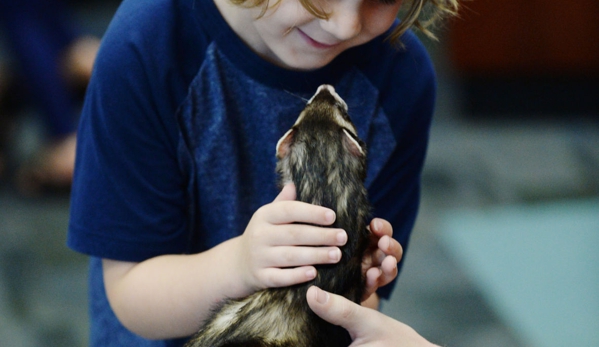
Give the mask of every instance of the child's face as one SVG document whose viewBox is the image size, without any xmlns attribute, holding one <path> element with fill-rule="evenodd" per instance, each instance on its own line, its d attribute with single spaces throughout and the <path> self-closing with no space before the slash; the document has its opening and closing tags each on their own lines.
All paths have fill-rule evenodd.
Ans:
<svg viewBox="0 0 599 347">
<path fill-rule="evenodd" d="M 243 34 L 247 43 L 261 55 L 277 64 L 287 68 L 305 70 L 315 69 L 325 66 L 341 53 L 349 48 L 365 43 L 385 32 L 392 24 L 398 13 L 402 0 L 398 0 L 391 4 L 385 4 L 379 0 L 318 0 L 313 3 L 320 6 L 329 14 L 328 20 L 320 19 L 311 14 L 300 4 L 299 0 L 281 0 L 278 6 L 271 7 L 263 17 L 252 21 L 252 28 Z"/>
</svg>

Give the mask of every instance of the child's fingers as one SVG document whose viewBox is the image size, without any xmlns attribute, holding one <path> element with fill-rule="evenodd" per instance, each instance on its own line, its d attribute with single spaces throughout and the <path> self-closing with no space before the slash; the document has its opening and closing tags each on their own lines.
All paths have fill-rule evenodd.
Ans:
<svg viewBox="0 0 599 347">
<path fill-rule="evenodd" d="M 376 249 L 372 254 L 371 257 L 371 261 L 370 266 L 377 267 L 381 265 L 387 255 L 380 249 Z"/>
<path fill-rule="evenodd" d="M 403 254 L 403 249 L 400 243 L 396 240 L 389 236 L 383 236 L 378 242 L 378 247 L 384 254 L 388 256 L 392 256 L 399 261 Z"/>
<path fill-rule="evenodd" d="M 380 218 L 374 218 L 370 224 L 370 228 L 373 240 L 377 240 L 376 247 L 378 248 L 377 252 L 383 254 L 375 254 L 373 261 L 374 264 L 380 264 L 383 260 L 384 256 L 393 256 L 399 261 L 403 254 L 403 249 L 400 243 L 392 237 L 393 232 L 391 224 L 385 220 Z"/>
<path fill-rule="evenodd" d="M 276 198 L 275 198 L 274 202 L 281 201 L 290 201 L 295 200 L 296 196 L 295 185 L 292 183 L 287 183 L 283 188 Z"/>
<path fill-rule="evenodd" d="M 383 261 L 380 268 L 381 270 L 381 274 L 378 280 L 379 286 L 383 286 L 391 282 L 397 276 L 398 272 L 397 263 L 397 259 L 392 256 L 387 256 Z"/>
<path fill-rule="evenodd" d="M 382 275 L 382 271 L 378 268 L 370 268 L 366 273 L 365 289 L 361 301 L 365 301 L 373 294 L 374 294 L 379 287 L 379 280 Z"/>
<path fill-rule="evenodd" d="M 375 293 L 377 289 L 388 284 L 396 277 L 398 272 L 397 265 L 397 260 L 392 256 L 386 256 L 381 263 L 380 267 L 372 267 L 367 270 L 365 275 L 366 279 L 365 288 L 364 293 L 362 299 L 363 301 L 369 298 L 369 296 Z"/>
<path fill-rule="evenodd" d="M 330 264 L 337 263 L 341 258 L 341 252 L 339 248 L 335 247 L 312 247 L 283 246 L 271 248 L 268 252 L 269 252 L 268 256 L 271 261 L 268 267 L 286 268 L 293 267 L 317 264 Z"/>
<path fill-rule="evenodd" d="M 316 277 L 316 269 L 312 266 L 304 266 L 300 267 L 284 269 L 276 268 L 269 268 L 262 270 L 259 276 L 261 281 L 266 287 L 271 288 L 289 286 L 309 281 Z"/>
<path fill-rule="evenodd" d="M 329 225 L 333 223 L 336 217 L 334 211 L 324 207 L 296 201 L 280 201 L 266 205 L 261 208 L 255 213 L 262 217 L 265 222 L 276 225 L 295 223 L 300 223 L 322 225 Z"/>
<path fill-rule="evenodd" d="M 371 232 L 379 238 L 381 238 L 386 235 L 387 236 L 392 236 L 393 232 L 393 228 L 389 222 L 381 218 L 374 218 L 371 222 L 370 224 L 370 228 Z"/>
<path fill-rule="evenodd" d="M 310 225 L 294 224 L 290 224 L 285 226 L 283 230 L 273 230 L 268 243 L 273 246 L 289 246 L 293 245 L 314 246 L 343 246 L 347 241 L 347 233 L 342 229 L 324 228 Z"/>
</svg>

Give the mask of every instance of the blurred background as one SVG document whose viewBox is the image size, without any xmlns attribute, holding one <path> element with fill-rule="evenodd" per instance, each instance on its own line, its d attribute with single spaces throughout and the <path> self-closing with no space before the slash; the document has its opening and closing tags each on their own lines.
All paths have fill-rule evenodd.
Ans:
<svg viewBox="0 0 599 347">
<path fill-rule="evenodd" d="M 439 31 L 440 43 L 424 39 L 437 68 L 439 80 L 438 100 L 427 161 L 424 170 L 421 209 L 396 290 L 382 311 L 408 324 L 431 341 L 444 346 L 528 347 L 599 346 L 599 217 L 599 26 L 599 1 L 581 0 L 571 3 L 541 0 L 496 2 L 477 0 L 465 2 L 459 18 L 446 23 Z M 58 129 L 43 111 L 49 108 L 33 96 L 44 83 L 27 76 L 26 47 L 16 45 L 12 29 L 0 13 L 0 70 L 0 346 L 86 346 L 87 339 L 86 257 L 67 250 L 65 243 L 69 209 L 68 172 L 58 171 L 45 175 L 47 154 L 71 134 L 68 126 Z M 61 46 L 66 52 L 78 38 L 101 37 L 119 1 L 66 1 L 61 24 L 68 20 L 71 33 Z M 85 84 L 85 70 L 64 75 L 75 115 Z M 31 34 L 32 23 L 22 20 L 23 35 Z M 64 63 L 66 54 L 47 48 Z M 86 54 L 94 50 L 93 40 L 82 49 Z"/>
</svg>

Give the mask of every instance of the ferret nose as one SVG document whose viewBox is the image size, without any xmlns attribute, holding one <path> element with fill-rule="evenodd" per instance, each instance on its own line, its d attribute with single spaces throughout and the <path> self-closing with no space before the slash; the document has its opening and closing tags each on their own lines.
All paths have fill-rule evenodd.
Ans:
<svg viewBox="0 0 599 347">
<path fill-rule="evenodd" d="M 326 90 L 330 93 L 332 94 L 335 93 L 335 90 L 333 86 L 326 84 L 322 84 L 324 85 L 319 86 L 315 94 L 319 94 L 322 90 Z"/>
<path fill-rule="evenodd" d="M 308 104 L 310 104 L 315 98 L 323 93 L 322 95 L 324 98 L 327 94 L 333 97 L 336 102 L 339 103 L 347 112 L 347 105 L 343 99 L 337 94 L 333 86 L 326 84 L 322 84 L 324 85 L 319 86 L 316 92 L 313 97 L 309 100 Z"/>
</svg>

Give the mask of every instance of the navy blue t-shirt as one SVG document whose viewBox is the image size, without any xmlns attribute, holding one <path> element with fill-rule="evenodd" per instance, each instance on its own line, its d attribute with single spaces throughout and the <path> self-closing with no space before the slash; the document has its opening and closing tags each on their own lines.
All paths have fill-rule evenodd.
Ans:
<svg viewBox="0 0 599 347">
<path fill-rule="evenodd" d="M 87 93 L 78 134 L 78 148 L 72 197 L 68 244 L 74 250 L 91 255 L 90 288 L 91 346 L 181 346 L 183 341 L 150 341 L 137 337 L 119 324 L 105 297 L 100 258 L 139 262 L 159 255 L 201 252 L 242 233 L 254 212 L 261 206 L 272 201 L 278 193 L 275 165 L 275 146 L 278 140 L 294 123 L 301 110 L 320 84 L 331 84 L 348 105 L 350 115 L 369 150 L 367 185 L 374 216 L 386 219 L 393 225 L 395 238 L 406 248 L 418 209 L 420 177 L 426 150 L 435 94 L 435 76 L 429 57 L 418 39 L 409 32 L 402 37 L 404 48 L 398 49 L 382 36 L 366 44 L 346 51 L 325 67 L 310 72 L 286 70 L 262 59 L 244 44 L 229 27 L 211 0 L 124 0 L 104 37 Z M 388 297 L 393 285 L 379 289 L 379 296 Z"/>
</svg>

